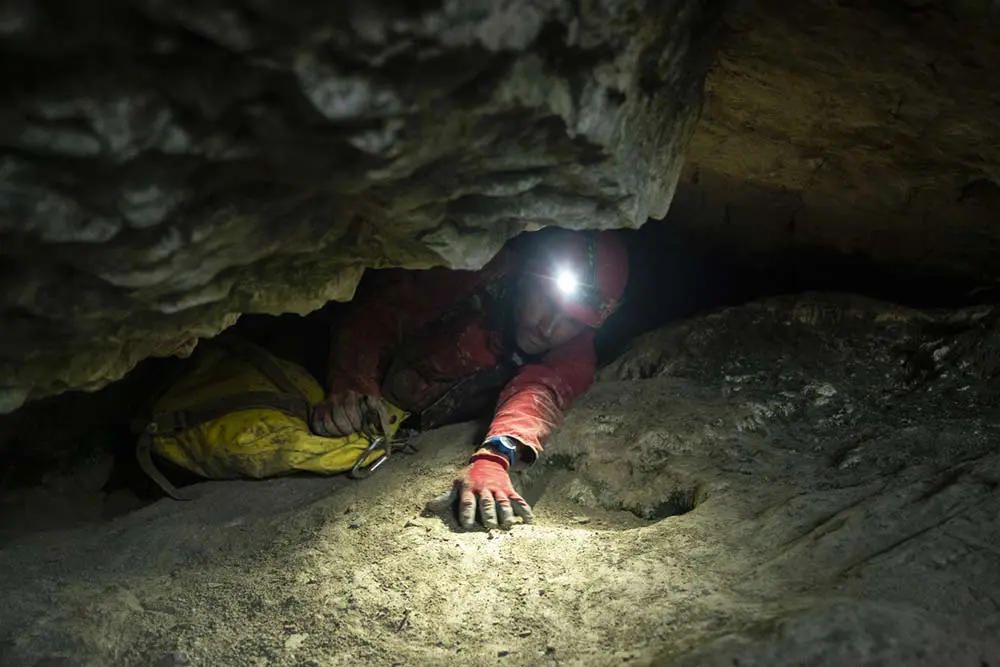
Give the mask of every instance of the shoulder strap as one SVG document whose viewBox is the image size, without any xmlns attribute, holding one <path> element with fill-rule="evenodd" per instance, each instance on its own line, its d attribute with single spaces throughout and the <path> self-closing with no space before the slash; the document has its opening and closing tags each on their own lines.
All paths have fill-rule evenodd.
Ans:
<svg viewBox="0 0 1000 667">
<path fill-rule="evenodd" d="M 137 460 L 141 469 L 162 491 L 175 500 L 187 501 L 196 499 L 202 495 L 202 489 L 192 488 L 179 489 L 170 482 L 155 465 L 152 456 L 152 435 L 148 433 L 141 433 L 138 439 L 136 450 Z"/>
<path fill-rule="evenodd" d="M 220 345 L 226 350 L 248 362 L 266 375 L 270 381 L 278 387 L 282 393 L 290 395 L 303 395 L 290 379 L 271 354 L 258 346 L 236 337 L 229 337 L 220 341 Z"/>
</svg>

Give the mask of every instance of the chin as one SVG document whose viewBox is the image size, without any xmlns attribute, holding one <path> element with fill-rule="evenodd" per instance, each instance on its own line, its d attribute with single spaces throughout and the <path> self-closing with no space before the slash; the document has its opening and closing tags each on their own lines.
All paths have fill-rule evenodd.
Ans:
<svg viewBox="0 0 1000 667">
<path fill-rule="evenodd" d="M 521 336 L 517 336 L 517 343 L 520 350 L 529 355 L 534 355 L 544 351 L 544 348 L 540 345 L 527 340 Z"/>
</svg>

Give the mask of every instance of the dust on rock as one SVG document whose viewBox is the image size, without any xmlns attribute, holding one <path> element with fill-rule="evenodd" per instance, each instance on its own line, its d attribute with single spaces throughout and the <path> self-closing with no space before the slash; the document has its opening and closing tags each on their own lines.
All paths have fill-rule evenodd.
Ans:
<svg viewBox="0 0 1000 667">
<path fill-rule="evenodd" d="M 418 457 L 394 460 L 365 482 L 309 478 L 207 484 L 205 496 L 191 503 L 159 502 L 94 529 L 37 534 L 0 549 L 0 571 L 20 574 L 0 580 L 0 645 L 5 665 L 33 667 L 43 660 L 67 660 L 65 664 L 147 666 L 167 655 L 182 655 L 193 665 L 255 666 L 441 664 L 673 664 L 825 665 L 856 664 L 973 664 L 1000 659 L 1000 572 L 995 561 L 1000 531 L 1000 425 L 989 382 L 975 381 L 961 361 L 977 358 L 992 339 L 956 312 L 900 317 L 894 306 L 836 296 L 781 297 L 698 317 L 638 341 L 572 409 L 544 459 L 517 482 L 536 505 L 537 522 L 502 532 L 457 532 L 448 517 L 423 516 L 426 502 L 449 489 L 479 428 L 472 423 L 421 434 Z M 942 317 L 965 323 L 945 335 L 942 373 L 914 382 L 901 349 L 942 338 L 932 327 Z M 792 317 L 800 309 L 852 312 L 834 319 Z M 741 392 L 725 393 L 738 376 Z"/>
</svg>

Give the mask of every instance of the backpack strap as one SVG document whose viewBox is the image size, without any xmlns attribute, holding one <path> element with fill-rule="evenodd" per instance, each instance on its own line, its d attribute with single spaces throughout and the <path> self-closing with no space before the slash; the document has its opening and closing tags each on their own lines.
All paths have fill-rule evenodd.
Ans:
<svg viewBox="0 0 1000 667">
<path fill-rule="evenodd" d="M 155 465 L 152 455 L 152 433 L 141 433 L 137 439 L 136 453 L 138 464 L 143 471 L 162 491 L 175 500 L 184 501 L 194 500 L 202 495 L 204 489 L 192 488 L 179 489 L 171 483 Z"/>
<path fill-rule="evenodd" d="M 133 421 L 132 428 L 138 435 L 136 454 L 141 469 L 169 496 L 177 500 L 192 500 L 201 495 L 198 489 L 178 489 L 157 469 L 152 454 L 152 438 L 158 435 L 175 434 L 197 427 L 231 413 L 242 410 L 259 408 L 276 410 L 308 422 L 311 405 L 306 396 L 298 389 L 271 355 L 261 348 L 241 339 L 230 338 L 210 345 L 217 345 L 227 352 L 242 359 L 264 374 L 282 392 L 256 391 L 221 397 L 183 410 L 156 412 L 149 409 L 146 417 Z M 169 385 L 155 395 L 154 402 L 169 388 Z M 179 378 L 172 376 L 170 385 Z"/>
<path fill-rule="evenodd" d="M 272 355 L 260 347 L 242 339 L 234 337 L 228 337 L 219 341 L 219 345 L 225 350 L 249 363 L 264 374 L 283 394 L 305 398 L 303 394 L 290 379 Z"/>
</svg>

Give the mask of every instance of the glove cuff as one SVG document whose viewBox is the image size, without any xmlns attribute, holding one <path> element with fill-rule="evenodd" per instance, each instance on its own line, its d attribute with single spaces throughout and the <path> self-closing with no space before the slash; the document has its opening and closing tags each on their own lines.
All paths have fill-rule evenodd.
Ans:
<svg viewBox="0 0 1000 667">
<path fill-rule="evenodd" d="M 503 456 L 494 452 L 481 450 L 472 456 L 469 461 L 473 463 L 480 460 L 486 460 L 494 462 L 502 466 L 506 472 L 508 471 L 510 466 L 508 460 Z"/>
</svg>

